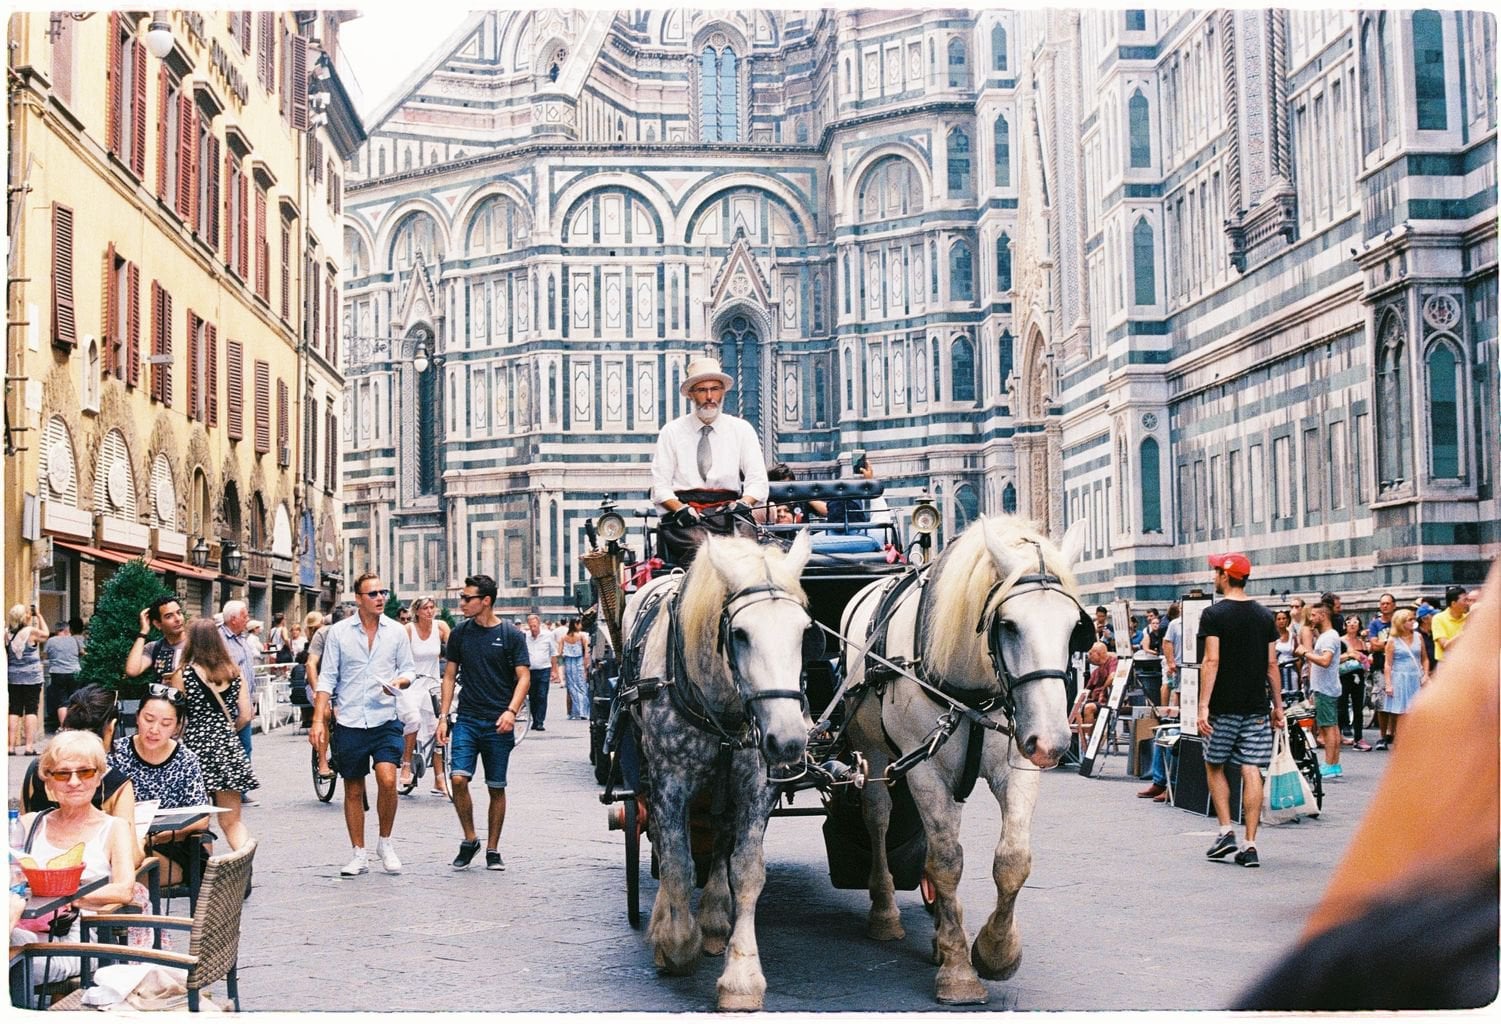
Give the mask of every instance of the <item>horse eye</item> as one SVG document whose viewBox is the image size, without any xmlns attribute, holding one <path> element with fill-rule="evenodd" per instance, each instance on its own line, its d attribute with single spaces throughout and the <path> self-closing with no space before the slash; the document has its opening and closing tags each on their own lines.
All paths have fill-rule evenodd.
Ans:
<svg viewBox="0 0 1501 1024">
<path fill-rule="evenodd" d="M 1015 621 L 1007 619 L 1002 619 L 1000 623 L 1003 630 L 1010 634 L 1015 634 L 1019 633 L 1019 626 Z"/>
<path fill-rule="evenodd" d="M 748 634 L 746 630 L 742 628 L 737 627 L 732 630 L 732 639 L 738 644 L 745 644 L 748 640 Z"/>
</svg>

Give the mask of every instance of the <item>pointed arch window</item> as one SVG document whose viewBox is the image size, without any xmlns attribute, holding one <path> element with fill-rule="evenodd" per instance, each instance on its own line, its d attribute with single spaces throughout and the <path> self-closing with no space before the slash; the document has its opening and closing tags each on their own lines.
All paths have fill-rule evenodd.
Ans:
<svg viewBox="0 0 1501 1024">
<path fill-rule="evenodd" d="M 1445 130 L 1448 126 L 1447 118 L 1443 32 L 1440 13 L 1433 10 L 1417 10 L 1412 16 L 1412 23 L 1417 125 L 1419 130 Z"/>
<path fill-rule="evenodd" d="M 1014 371 L 1014 340 L 1009 330 L 1001 333 L 998 343 L 998 361 L 1000 381 L 1000 387 L 1003 392 Z"/>
<path fill-rule="evenodd" d="M 960 532 L 979 517 L 979 501 L 977 492 L 972 486 L 966 483 L 956 488 L 954 493 L 955 503 L 954 511 L 955 515 L 955 533 Z"/>
<path fill-rule="evenodd" d="M 1458 410 L 1459 402 L 1458 362 L 1454 348 L 1445 340 L 1434 345 L 1427 358 L 1427 381 L 1429 397 L 1429 421 L 1430 469 L 1433 478 L 1454 479 L 1461 477 L 1460 438 Z"/>
<path fill-rule="evenodd" d="M 1398 486 L 1412 478 L 1411 394 L 1409 381 L 1404 370 L 1406 346 L 1405 327 L 1400 316 L 1392 312 L 1387 317 L 1381 330 L 1377 368 L 1377 415 L 1380 482 L 1383 490 Z"/>
<path fill-rule="evenodd" d="M 974 402 L 976 393 L 975 381 L 974 348 L 967 336 L 960 335 L 955 338 L 950 348 L 951 390 L 951 399 L 956 402 Z"/>
<path fill-rule="evenodd" d="M 1154 438 L 1148 437 L 1141 442 L 1139 463 L 1141 483 L 1142 529 L 1143 533 L 1162 533 L 1162 518 L 1160 484 L 1160 452 L 1158 443 Z"/>
<path fill-rule="evenodd" d="M 720 356 L 725 372 L 736 379 L 737 386 L 726 398 L 726 409 L 735 413 L 749 422 L 758 437 L 762 436 L 762 355 L 761 342 L 756 327 L 745 315 L 735 315 L 720 330 Z M 728 409 L 731 404 L 738 404 L 738 408 Z"/>
<path fill-rule="evenodd" d="M 1008 234 L 1003 233 L 997 238 L 995 255 L 996 263 L 996 289 L 1002 292 L 1009 292 L 1012 288 L 1012 256 L 1011 245 Z"/>
<path fill-rule="evenodd" d="M 430 495 L 437 492 L 439 473 L 439 452 L 441 441 L 438 402 L 440 372 L 436 366 L 430 366 L 426 372 L 417 373 L 416 388 L 417 407 L 415 411 L 417 422 L 417 494 Z"/>
<path fill-rule="evenodd" d="M 948 70 L 948 83 L 950 88 L 967 88 L 969 84 L 969 75 L 967 63 L 967 52 L 964 42 L 958 38 L 950 39 L 947 52 Z"/>
<path fill-rule="evenodd" d="M 1377 34 L 1380 61 L 1379 65 L 1381 108 L 1379 113 L 1380 139 L 1383 144 L 1392 138 L 1395 132 L 1396 119 L 1394 30 L 1388 21 L 1387 15 L 1383 13 L 1378 17 Z"/>
<path fill-rule="evenodd" d="M 699 69 L 700 122 L 700 140 L 707 142 L 733 142 L 739 140 L 738 101 L 738 58 L 733 48 L 726 45 L 721 51 L 707 45 L 700 54 Z"/>
<path fill-rule="evenodd" d="M 1004 116 L 998 116 L 994 123 L 994 167 L 996 186 L 1001 187 L 1011 186 L 1009 123 Z"/>
<path fill-rule="evenodd" d="M 1148 220 L 1144 217 L 1137 222 L 1132 234 L 1133 248 L 1134 300 L 1137 305 L 1149 305 L 1155 303 L 1155 274 L 1154 231 Z"/>
<path fill-rule="evenodd" d="M 960 128 L 955 128 L 949 132 L 947 139 L 947 153 L 948 189 L 951 194 L 969 194 L 972 190 L 972 181 L 970 141 L 966 132 Z"/>
<path fill-rule="evenodd" d="M 972 301 L 974 296 L 973 273 L 973 256 L 968 244 L 961 240 L 955 242 L 950 250 L 950 298 L 954 301 Z"/>
<path fill-rule="evenodd" d="M 1017 496 L 1016 489 L 1013 483 L 1007 482 L 1003 489 L 1001 499 L 1003 513 L 1014 515 L 1017 511 Z"/>
<path fill-rule="evenodd" d="M 854 406 L 853 397 L 854 368 L 852 351 L 847 348 L 843 354 L 843 367 L 844 385 L 845 407 L 847 411 L 853 411 Z"/>
<path fill-rule="evenodd" d="M 1005 70 L 1007 66 L 1007 34 L 1004 26 L 998 23 L 993 27 L 991 35 L 991 44 L 993 69 L 1000 71 Z"/>
<path fill-rule="evenodd" d="M 1129 159 L 1131 168 L 1146 168 L 1151 166 L 1151 138 L 1149 108 L 1149 102 L 1138 88 L 1128 102 L 1129 132 Z"/>
</svg>

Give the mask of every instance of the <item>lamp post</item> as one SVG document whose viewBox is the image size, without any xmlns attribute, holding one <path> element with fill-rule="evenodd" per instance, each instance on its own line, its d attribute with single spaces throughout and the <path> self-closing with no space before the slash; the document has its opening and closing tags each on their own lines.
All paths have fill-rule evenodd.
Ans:
<svg viewBox="0 0 1501 1024">
<path fill-rule="evenodd" d="M 243 555 L 235 542 L 225 542 L 222 548 L 220 561 L 223 572 L 229 576 L 238 577 L 243 567 Z"/>
<path fill-rule="evenodd" d="M 195 567 L 200 569 L 206 567 L 209 551 L 205 538 L 200 536 L 194 546 L 190 549 L 189 556 L 190 563 Z"/>
</svg>

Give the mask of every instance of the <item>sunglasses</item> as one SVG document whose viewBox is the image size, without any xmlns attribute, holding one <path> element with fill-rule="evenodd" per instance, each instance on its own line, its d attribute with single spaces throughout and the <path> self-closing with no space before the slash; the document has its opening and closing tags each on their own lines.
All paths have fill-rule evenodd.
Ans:
<svg viewBox="0 0 1501 1024">
<path fill-rule="evenodd" d="M 370 598 L 386 598 L 391 592 L 387 589 L 379 589 L 377 590 L 370 590 L 360 595 L 360 596 Z"/>
<path fill-rule="evenodd" d="M 55 769 L 48 773 L 48 778 L 54 781 L 65 781 L 72 778 L 85 782 L 93 780 L 99 773 L 100 769 L 93 767 L 84 767 L 68 769 Z"/>
<path fill-rule="evenodd" d="M 157 698 L 165 700 L 173 706 L 181 705 L 184 701 L 184 694 L 171 686 L 160 683 L 153 683 L 148 685 L 147 690 L 149 698 Z"/>
<path fill-rule="evenodd" d="M 482 595 L 478 594 L 466 594 L 460 593 L 459 598 L 460 602 L 466 602 L 481 599 Z"/>
</svg>

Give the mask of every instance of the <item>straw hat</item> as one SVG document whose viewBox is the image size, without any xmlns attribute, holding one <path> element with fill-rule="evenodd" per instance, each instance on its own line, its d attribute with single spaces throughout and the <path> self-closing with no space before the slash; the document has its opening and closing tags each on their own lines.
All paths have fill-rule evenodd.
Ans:
<svg viewBox="0 0 1501 1024">
<path fill-rule="evenodd" d="M 680 385 L 680 393 L 686 397 L 694 386 L 706 380 L 719 380 L 727 391 L 733 389 L 736 383 L 733 377 L 723 372 L 720 362 L 714 358 L 706 355 L 697 357 L 688 363 L 686 369 L 687 376 Z"/>
</svg>

